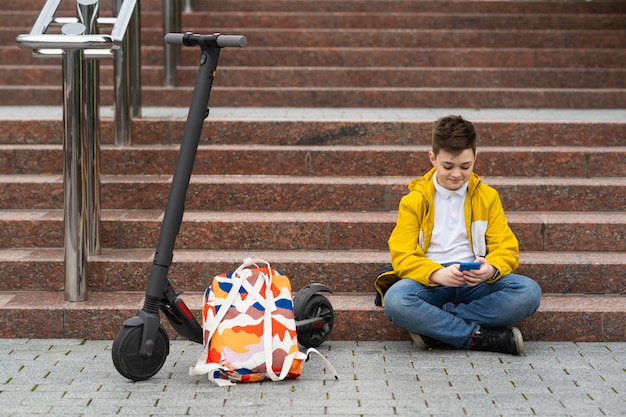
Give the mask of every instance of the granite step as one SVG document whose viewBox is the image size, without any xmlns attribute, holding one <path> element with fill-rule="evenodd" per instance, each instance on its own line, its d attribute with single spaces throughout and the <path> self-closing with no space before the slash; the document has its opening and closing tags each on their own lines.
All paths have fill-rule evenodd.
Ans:
<svg viewBox="0 0 626 417">
<path fill-rule="evenodd" d="M 394 67 L 385 68 L 339 67 L 324 68 L 320 67 L 220 67 L 218 74 L 219 86 L 223 88 L 252 87 L 273 87 L 277 86 L 293 88 L 302 87 L 361 87 L 365 88 L 380 87 L 413 88 L 411 87 L 467 88 L 625 88 L 626 68 L 456 68 L 444 67 L 422 68 Z M 62 82 L 62 75 L 58 65 L 2 65 L 0 69 L 0 85 L 11 86 L 28 86 L 37 85 L 61 88 Z M 142 66 L 142 86 L 160 87 L 164 85 L 163 66 Z M 176 77 L 178 86 L 193 85 L 197 72 L 197 67 L 186 66 L 177 68 Z M 113 85 L 113 70 L 111 65 L 101 65 L 101 86 Z"/>
<path fill-rule="evenodd" d="M 296 11 L 325 12 L 329 11 L 380 12 L 434 12 L 439 11 L 443 8 L 451 12 L 460 13 L 470 11 L 487 13 L 590 13 L 594 14 L 611 13 L 626 13 L 626 8 L 622 2 L 616 1 L 576 2 L 556 2 L 549 0 L 526 2 L 505 0 L 491 1 L 457 0 L 421 0 L 417 2 L 413 0 L 369 0 L 365 3 L 361 0 L 266 0 L 262 1 L 252 0 L 223 0 L 218 3 L 208 0 L 194 0 L 192 12 L 225 11 L 247 12 L 252 11 Z M 45 5 L 45 0 L 37 0 L 24 4 L 10 0 L 0 0 L 0 10 L 13 11 L 35 10 L 39 11 Z M 148 11 L 159 11 L 162 5 L 161 0 L 142 0 L 141 5 Z M 75 5 L 71 2 L 60 2 L 59 11 L 75 11 Z M 111 10 L 111 4 L 102 1 L 99 8 L 107 12 Z"/>
<path fill-rule="evenodd" d="M 565 89 L 553 88 L 538 89 L 514 88 L 441 88 L 419 87 L 410 88 L 394 87 L 376 87 L 370 88 L 348 87 L 343 88 L 315 87 L 258 87 L 242 87 L 232 88 L 214 87 L 211 98 L 211 103 L 216 106 L 265 107 L 277 107 L 288 106 L 340 108 L 344 107 L 387 108 L 438 107 L 501 108 L 539 108 L 592 109 L 596 108 L 617 109 L 626 107 L 626 96 L 623 88 L 604 88 L 600 89 L 570 88 Z M 146 104 L 169 103 L 185 103 L 191 100 L 192 86 L 166 90 L 147 87 L 142 90 L 142 98 Z M 58 103 L 55 97 L 54 101 L 44 92 L 34 95 L 43 101 L 34 102 L 32 96 L 24 101 L 26 105 L 38 103 Z M 103 103 L 112 103 L 112 91 L 105 89 L 102 95 Z"/>
<path fill-rule="evenodd" d="M 245 33 L 250 47 L 267 46 L 320 48 L 341 47 L 398 48 L 517 48 L 590 49 L 594 48 L 609 49 L 620 49 L 626 45 L 626 32 L 622 29 L 589 29 L 585 28 L 565 29 L 556 29 L 548 28 L 524 30 L 512 30 L 505 27 L 494 29 L 434 29 L 412 28 L 399 29 L 391 28 L 384 29 L 370 28 L 366 29 L 318 28 L 314 30 L 306 28 L 277 28 L 269 26 L 260 28 L 254 27 L 244 27 L 222 28 L 224 34 Z M 142 28 L 142 44 L 153 46 L 163 45 L 163 30 L 155 28 Z M 186 25 L 182 30 L 198 33 L 205 33 L 207 29 L 206 24 L 195 27 Z"/>
<path fill-rule="evenodd" d="M 405 176 L 418 175 L 430 169 L 431 164 L 427 156 L 431 147 L 427 145 L 336 145 L 322 146 L 254 145 L 235 144 L 231 145 L 200 145 L 197 152 L 193 175 L 280 175 L 303 176 Z M 626 177 L 626 166 L 622 163 L 626 158 L 626 147 L 539 146 L 527 147 L 481 146 L 475 168 L 482 176 L 559 177 L 563 176 L 563 163 L 568 163 L 568 178 Z M 111 145 L 100 146 L 101 175 L 173 175 L 179 148 L 178 144 L 167 145 L 136 145 L 126 149 Z M 45 175 L 61 175 L 63 168 L 63 145 L 0 145 L 0 174 L 11 175 L 32 174 Z M 502 162 L 507 160 L 515 161 L 510 164 Z M 271 164 L 262 163 L 271 160 Z"/>
<path fill-rule="evenodd" d="M 623 68 L 623 59 L 626 54 L 626 48 L 582 48 L 574 49 L 552 48 L 537 49 L 533 48 L 458 48 L 451 45 L 447 47 L 408 48 L 404 47 L 373 49 L 365 45 L 362 46 L 314 48 L 268 46 L 248 47 L 242 49 L 230 50 L 220 56 L 220 66 L 292 66 L 296 63 L 300 66 L 335 67 L 408 67 L 412 68 L 433 67 L 458 67 L 461 62 L 463 67 L 492 68 Z M 160 47 L 145 47 L 142 54 L 142 65 L 162 65 L 161 53 L 157 53 Z M 181 64 L 185 66 L 195 66 L 198 58 L 197 51 L 186 47 L 181 53 Z"/>
<path fill-rule="evenodd" d="M 177 247 L 181 249 L 246 250 L 259 250 L 269 247 L 279 250 L 314 250 L 385 249 L 387 239 L 394 227 L 397 216 L 396 211 L 380 212 L 293 212 L 275 211 L 267 212 L 217 211 L 204 210 L 185 213 L 182 226 L 177 237 Z M 509 224 L 520 241 L 520 251 L 626 251 L 626 219 L 621 212 L 522 212 L 508 211 L 507 216 Z M 0 226 L 5 232 L 5 237 L 0 244 L 0 248 L 10 248 L 63 247 L 63 210 L 19 211 L 1 210 L 0 215 Z M 157 240 L 163 210 L 104 210 L 101 214 L 101 247 L 125 249 L 154 247 Z"/>
<path fill-rule="evenodd" d="M 302 12 L 327 12 L 331 11 L 356 12 L 392 12 L 396 13 L 411 12 L 440 12 L 444 10 L 450 13 L 478 12 L 485 13 L 585 13 L 599 14 L 608 13 L 626 13 L 626 6 L 621 2 L 617 1 L 587 2 L 523 1 L 513 1 L 435 0 L 370 0 L 366 1 L 358 0 L 345 0 L 341 1 L 325 0 L 267 0 L 263 1 L 251 0 L 223 0 L 218 3 L 207 0 L 195 0 L 194 5 L 194 11 L 269 12 L 281 11 Z M 5 2 L 10 0 L 1 0 Z"/>
<path fill-rule="evenodd" d="M 390 28 L 384 29 L 370 28 L 366 29 L 352 28 L 317 28 L 313 30 L 306 28 L 279 28 L 271 27 L 242 27 L 222 28 L 224 34 L 245 33 L 250 46 L 315 47 L 320 48 L 366 46 L 372 48 L 438 48 L 454 46 L 456 48 L 534 48 L 538 49 L 551 48 L 558 49 L 623 48 L 626 43 L 626 32 L 622 29 L 590 29 L 584 28 L 562 29 L 545 28 L 539 29 L 522 29 L 512 30 L 505 27 L 494 29 L 438 29 L 408 28 L 400 29 Z M 13 45 L 18 35 L 30 32 L 32 25 L 27 22 L 17 22 L 15 26 L 6 26 L 0 34 L 0 45 Z M 163 46 L 163 28 L 141 27 L 141 44 L 147 46 Z M 197 27 L 187 25 L 181 30 L 204 34 L 208 27 L 204 24 Z"/>
<path fill-rule="evenodd" d="M 500 108 L 535 108 L 594 109 L 598 108 L 617 109 L 626 108 L 626 96 L 623 88 L 592 89 L 576 88 L 559 89 L 491 88 L 387 88 L 383 87 L 369 88 L 347 87 L 301 87 L 286 88 L 280 87 L 238 87 L 234 88 L 214 87 L 211 96 L 211 103 L 216 106 L 255 107 L 281 107 L 285 106 L 342 108 L 347 107 L 386 108 L 443 107 Z M 33 90 L 31 86 L 22 87 L 0 86 L 0 95 L 7 97 L 4 104 L 18 106 L 45 105 L 54 105 L 62 102 L 61 87 L 43 86 Z M 158 105 L 162 103 L 176 103 L 180 106 L 191 101 L 192 87 L 166 88 L 160 87 L 142 87 L 142 100 L 145 105 Z M 104 105 L 113 105 L 113 88 L 102 87 L 101 102 Z"/>
<path fill-rule="evenodd" d="M 186 210 L 283 211 L 384 211 L 395 210 L 402 195 L 406 194 L 408 182 L 414 177 L 306 177 L 280 176 L 199 175 L 193 176 L 187 195 Z M 626 178 L 617 177 L 583 178 L 550 177 L 542 178 L 490 177 L 483 180 L 499 190 L 504 207 L 509 211 L 622 211 L 626 208 L 623 196 Z M 169 192 L 170 176 L 102 176 L 102 209 L 163 209 Z M 7 210 L 56 209 L 63 207 L 63 180 L 61 175 L 0 175 L 0 206 Z"/>
<path fill-rule="evenodd" d="M 392 67 L 377 68 L 372 67 L 221 67 L 218 73 L 220 86 L 225 87 L 308 87 L 417 88 L 480 88 L 577 89 L 623 89 L 626 85 L 626 69 L 622 68 L 473 68 L 430 67 L 426 68 Z M 178 67 L 176 76 L 179 85 L 193 85 L 197 68 L 193 67 Z M 151 72 L 144 71 L 145 85 L 163 85 L 161 68 L 155 68 Z M 103 70 L 102 85 L 108 84 L 106 76 L 111 74 Z"/>
<path fill-rule="evenodd" d="M 0 337 L 35 338 L 58 338 L 113 339 L 125 320 L 135 316 L 142 303 L 144 292 L 91 292 L 87 302 L 64 302 L 62 292 L 22 291 L 0 292 L 0 319 L 4 324 L 0 330 Z M 567 294 L 546 294 L 536 314 L 518 324 L 526 340 L 623 341 L 623 319 L 626 314 L 626 295 Z M 409 335 L 386 320 L 382 308 L 374 306 L 374 293 L 335 293 L 328 296 L 336 315 L 333 328 L 330 335 L 330 340 L 407 340 Z M 203 292 L 196 291 L 183 294 L 183 298 L 195 316 L 199 319 Z M 169 337 L 173 339 L 180 338 L 162 318 Z"/>
<path fill-rule="evenodd" d="M 443 13 L 441 8 L 436 11 L 415 10 L 411 11 L 387 11 L 383 13 L 379 10 L 357 11 L 322 11 L 318 10 L 288 11 L 225 11 L 217 9 L 209 11 L 196 11 L 184 14 L 182 19 L 185 26 L 192 27 L 211 27 L 212 31 L 220 32 L 224 28 L 268 27 L 279 28 L 313 28 L 410 29 L 468 29 L 477 30 L 505 28 L 520 30 L 563 29 L 577 29 L 583 28 L 603 30 L 623 29 L 623 11 L 600 13 L 573 13 L 569 10 L 551 13 L 534 13 L 523 9 L 517 13 L 461 11 L 447 11 Z M 16 10 L 0 14 L 0 26 L 7 27 L 23 26 L 27 22 L 32 26 L 41 11 L 39 7 L 31 10 Z M 150 10 L 144 7 L 141 12 L 141 27 L 163 28 L 161 8 Z M 76 13 L 69 10 L 56 13 L 55 17 L 74 17 Z M 112 16 L 111 12 L 103 11 L 99 15 L 103 17 Z"/>
<path fill-rule="evenodd" d="M 557 2 L 549 0 L 527 2 L 505 0 L 493 1 L 458 0 L 369 0 L 365 2 L 361 0 L 262 0 L 223 0 L 217 3 L 210 0 L 193 0 L 193 13 L 200 12 L 231 11 L 240 12 L 261 11 L 265 12 L 282 11 L 295 11 L 324 12 L 333 11 L 374 12 L 437 12 L 443 9 L 450 12 L 461 13 L 471 11 L 475 12 L 504 13 L 589 13 L 595 14 L 610 13 L 626 13 L 626 8 L 622 2 L 616 1 L 572 2 Z M 0 0 L 0 10 L 13 11 L 35 10 L 39 12 L 45 3 L 45 0 L 34 0 L 26 4 L 12 0 Z M 161 10 L 162 0 L 141 0 L 143 12 L 151 11 L 155 12 Z M 75 8 L 74 2 L 61 2 L 58 10 L 74 12 Z M 109 2 L 103 1 L 99 6 L 101 10 L 108 12 L 112 7 Z"/>
<path fill-rule="evenodd" d="M 321 282 L 329 286 L 333 291 L 363 293 L 373 291 L 373 281 L 378 272 L 390 261 L 387 249 L 369 250 L 360 249 L 338 250 L 282 250 L 267 249 L 240 250 L 176 249 L 169 273 L 170 279 L 179 290 L 198 291 L 205 287 L 213 276 L 221 272 L 233 270 L 247 257 L 266 259 L 280 271 L 290 277 L 294 289 L 299 289 L 311 282 Z M 539 283 L 545 294 L 591 293 L 596 294 L 624 294 L 623 274 L 624 266 L 623 252 L 542 250 L 541 251 L 520 251 L 520 265 L 517 272 L 533 278 Z M 65 279 L 63 247 L 33 248 L 12 248 L 0 249 L 0 272 L 4 278 L 0 282 L 0 291 L 62 291 Z M 90 291 L 100 292 L 113 291 L 144 291 L 154 255 L 154 248 L 128 248 L 122 249 L 102 248 L 101 255 L 90 255 L 87 267 L 87 280 Z"/>
<path fill-rule="evenodd" d="M 185 27 L 206 27 L 211 24 L 211 29 L 220 32 L 225 28 L 267 27 L 282 28 L 318 28 L 405 29 L 419 28 L 424 29 L 467 29 L 478 30 L 503 28 L 520 30 L 563 29 L 577 29 L 584 28 L 602 30 L 623 30 L 624 13 L 531 13 L 524 11 L 517 13 L 485 13 L 468 11 L 454 12 L 444 12 L 440 9 L 436 12 L 391 12 L 369 11 L 363 12 L 343 11 L 278 11 L 274 12 L 256 11 L 247 12 L 229 11 L 197 12 L 185 14 L 183 20 Z M 142 27 L 161 27 L 161 20 L 156 18 L 161 13 L 148 11 L 142 14 Z M 28 19 L 25 13 L 22 21 Z"/>
<path fill-rule="evenodd" d="M 228 145 L 242 143 L 253 145 L 339 146 L 344 145 L 369 146 L 373 145 L 426 146 L 431 142 L 432 120 L 447 114 L 460 114 L 473 121 L 480 134 L 480 146 L 515 147 L 560 147 L 564 145 L 578 147 L 623 147 L 626 134 L 625 114 L 622 110 L 508 109 L 478 109 L 462 108 L 388 109 L 252 108 L 222 108 L 211 105 L 210 117 L 204 122 L 201 144 Z M 0 107 L 0 143 L 9 145 L 26 144 L 62 144 L 63 137 L 62 109 L 58 106 L 34 106 L 22 108 Z M 179 143 L 184 129 L 187 108 L 143 108 L 144 117 L 133 119 L 132 141 L 135 146 Z M 101 142 L 106 145 L 114 143 L 115 121 L 109 116 L 101 119 Z M 103 113 L 109 109 L 104 106 L 100 109 Z"/>
<path fill-rule="evenodd" d="M 483 48 L 479 47 L 463 48 L 450 45 L 446 47 L 399 47 L 374 49 L 366 45 L 339 47 L 287 47 L 262 45 L 256 47 L 250 46 L 240 49 L 230 49 L 220 55 L 219 68 L 244 66 L 259 67 L 298 67 L 302 66 L 325 68 L 341 67 L 426 68 L 438 67 L 457 68 L 461 62 L 465 68 L 578 68 L 597 69 L 622 68 L 626 52 L 626 48 L 545 48 L 541 49 L 505 47 L 499 48 Z M 11 46 L 0 46 L 0 55 L 3 65 L 53 65 L 58 62 L 58 71 L 61 72 L 61 63 L 59 58 L 49 58 L 33 57 L 30 51 Z M 141 66 L 163 66 L 163 45 L 141 47 Z M 199 55 L 196 49 L 186 48 L 181 51 L 180 65 L 196 67 Z"/>
</svg>

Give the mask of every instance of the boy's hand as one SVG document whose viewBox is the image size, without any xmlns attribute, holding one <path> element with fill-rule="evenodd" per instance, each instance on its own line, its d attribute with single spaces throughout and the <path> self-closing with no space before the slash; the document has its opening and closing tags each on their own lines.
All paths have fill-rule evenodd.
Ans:
<svg viewBox="0 0 626 417">
<path fill-rule="evenodd" d="M 463 276 L 465 284 L 471 286 L 475 286 L 489 279 L 493 276 L 495 272 L 495 268 L 489 264 L 485 258 L 478 258 L 475 260 L 481 264 L 480 269 L 476 270 L 470 270 L 461 272 Z M 453 265 L 458 268 L 458 264 Z"/>
<path fill-rule="evenodd" d="M 481 263 L 480 269 L 476 270 L 460 271 L 459 264 L 453 264 L 447 267 L 438 270 L 431 274 L 429 281 L 436 284 L 449 287 L 460 287 L 464 285 L 475 286 L 490 279 L 496 271 L 494 267 L 489 264 L 485 258 L 478 258 L 474 261 Z"/>
<path fill-rule="evenodd" d="M 450 287 L 460 287 L 466 284 L 466 280 L 464 274 L 459 269 L 459 264 L 454 264 L 447 267 L 439 269 L 432 273 L 429 279 L 430 282 L 443 286 Z"/>
</svg>

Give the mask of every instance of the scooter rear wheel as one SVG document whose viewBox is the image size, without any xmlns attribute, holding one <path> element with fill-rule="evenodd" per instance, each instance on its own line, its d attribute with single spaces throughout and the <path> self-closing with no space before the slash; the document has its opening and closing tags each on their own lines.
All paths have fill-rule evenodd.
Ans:
<svg viewBox="0 0 626 417">
<path fill-rule="evenodd" d="M 147 380 L 156 374 L 162 367 L 169 352 L 169 340 L 165 331 L 161 326 L 159 328 L 151 356 L 147 357 L 140 354 L 143 326 L 136 326 L 134 327 L 124 326 L 116 336 L 112 346 L 112 357 L 114 366 L 121 375 L 131 380 L 136 381 Z"/>
<path fill-rule="evenodd" d="M 318 346 L 328 339 L 334 323 L 334 311 L 331 303 L 327 298 L 319 294 L 315 294 L 307 301 L 303 309 L 301 320 L 316 318 L 322 318 L 324 324 L 304 332 L 298 332 L 298 339 L 299 343 L 308 348 Z"/>
</svg>

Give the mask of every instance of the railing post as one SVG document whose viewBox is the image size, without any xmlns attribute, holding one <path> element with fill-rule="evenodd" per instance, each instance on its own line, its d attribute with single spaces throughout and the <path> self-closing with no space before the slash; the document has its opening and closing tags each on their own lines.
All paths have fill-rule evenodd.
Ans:
<svg viewBox="0 0 626 417">
<path fill-rule="evenodd" d="M 142 82 L 141 73 L 141 49 L 140 51 L 141 39 L 140 12 L 140 0 L 138 0 L 134 10 L 127 30 L 129 42 L 129 50 L 126 52 L 130 55 L 131 79 L 131 100 L 132 116 L 139 118 L 142 116 L 141 111 L 142 106 L 141 91 Z"/>
<path fill-rule="evenodd" d="M 132 132 L 131 125 L 132 117 L 131 113 L 130 66 L 130 59 L 128 55 L 129 47 L 129 40 L 126 36 L 122 42 L 122 47 L 113 52 L 114 60 L 114 93 L 116 127 L 115 136 L 115 143 L 119 146 L 130 146 L 132 142 Z M 123 0 L 113 0 L 113 15 L 117 16 L 121 7 Z"/>
<path fill-rule="evenodd" d="M 83 51 L 79 49 L 66 49 L 63 55 L 63 106 L 64 140 L 63 146 L 64 158 L 63 174 L 64 178 L 64 224 L 65 282 L 64 294 L 66 301 L 87 301 L 87 276 L 86 272 L 87 262 L 87 239 L 85 201 L 86 188 L 83 161 L 85 157 L 85 145 L 82 139 L 85 128 L 81 109 L 84 97 L 85 73 Z M 86 27 L 80 23 L 69 23 L 62 27 L 63 35 L 77 36 L 85 34 Z"/>
<path fill-rule="evenodd" d="M 179 32 L 181 31 L 181 0 L 163 0 L 163 23 L 164 33 Z M 172 87 L 176 85 L 176 67 L 179 61 L 180 51 L 180 47 L 179 46 L 166 43 L 164 47 L 164 82 L 165 86 Z"/>
<path fill-rule="evenodd" d="M 86 225 L 88 240 L 88 255 L 97 255 L 101 254 L 100 233 L 100 175 L 99 171 L 100 165 L 100 113 L 99 90 L 99 79 L 100 75 L 99 60 L 91 59 L 84 62 L 85 70 L 84 98 L 82 115 L 85 127 L 84 133 L 85 148 L 86 152 L 84 156 L 85 196 L 85 208 L 87 215 Z M 97 20 L 99 12 L 98 0 L 77 0 L 78 20 L 86 27 L 85 34 L 98 34 L 99 30 Z"/>
</svg>

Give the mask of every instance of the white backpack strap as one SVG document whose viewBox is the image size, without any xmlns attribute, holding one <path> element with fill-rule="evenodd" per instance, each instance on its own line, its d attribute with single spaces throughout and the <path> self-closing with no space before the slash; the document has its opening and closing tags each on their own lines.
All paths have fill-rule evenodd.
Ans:
<svg viewBox="0 0 626 417">
<path fill-rule="evenodd" d="M 325 364 L 328 370 L 333 374 L 334 378 L 338 380 L 339 376 L 336 370 L 327 358 L 314 348 L 308 348 L 306 352 L 307 361 L 308 360 L 311 353 L 316 353 L 322 360 Z"/>
<path fill-rule="evenodd" d="M 280 381 L 286 378 L 296 357 L 301 352 L 295 352 L 289 355 L 284 359 L 280 373 L 276 374 L 273 369 L 273 342 L 272 319 L 272 314 L 276 309 L 275 298 L 272 289 L 273 271 L 269 262 L 259 259 L 249 261 L 255 264 L 262 263 L 266 265 L 268 270 L 268 275 L 264 274 L 265 292 L 263 296 L 257 292 L 258 298 L 258 302 L 262 304 L 264 309 L 263 337 L 264 341 L 264 351 L 266 370 L 266 376 L 273 381 Z"/>
<path fill-rule="evenodd" d="M 241 266 L 231 276 L 232 286 L 227 296 L 223 301 L 215 317 L 209 322 L 203 323 L 203 330 L 208 332 L 207 343 L 209 343 L 213 335 L 229 309 L 232 305 L 239 291 L 242 284 L 242 280 L 239 274 Z M 229 385 L 235 385 L 231 382 L 220 378 L 214 378 L 214 372 L 220 369 L 220 364 L 214 363 L 206 363 L 206 356 L 201 355 L 195 366 L 189 369 L 189 375 L 194 376 L 199 375 L 208 374 L 208 379 L 220 386 Z M 204 349 L 208 349 L 208 344 Z"/>
<path fill-rule="evenodd" d="M 203 330 L 209 330 L 209 335 L 207 340 L 210 340 L 213 334 L 231 306 L 239 293 L 241 287 L 244 283 L 244 279 L 241 275 L 242 270 L 251 266 L 255 266 L 259 262 L 265 263 L 269 266 L 268 262 L 261 260 L 255 260 L 248 258 L 230 275 L 232 286 L 227 296 L 220 307 L 219 311 L 209 325 Z"/>
<path fill-rule="evenodd" d="M 210 323 L 204 322 L 205 326 L 204 330 L 209 332 L 207 339 L 209 342 L 211 338 L 236 298 L 242 285 L 242 279 L 239 274 L 239 269 L 231 275 L 232 286 L 227 296 L 223 301 L 216 315 Z"/>
</svg>

